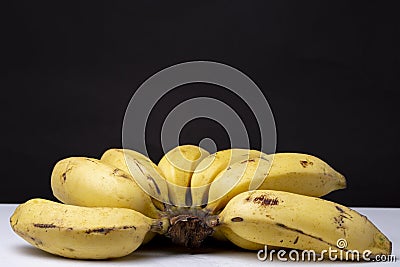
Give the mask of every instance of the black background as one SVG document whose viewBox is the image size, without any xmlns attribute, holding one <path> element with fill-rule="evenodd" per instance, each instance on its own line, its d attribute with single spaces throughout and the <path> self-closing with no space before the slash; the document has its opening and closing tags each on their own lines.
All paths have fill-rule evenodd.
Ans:
<svg viewBox="0 0 400 267">
<path fill-rule="evenodd" d="M 322 158 L 348 178 L 348 189 L 332 193 L 327 198 L 351 206 L 400 207 L 399 186 L 399 123 L 400 53 L 398 9 L 384 1 L 112 1 L 12 1 L 1 8 L 1 107 L 2 121 L 0 202 L 21 202 L 33 197 L 41 197 L 53 199 L 49 182 L 52 166 L 60 159 L 74 155 L 97 157 L 109 147 L 121 147 L 121 128 L 125 109 L 136 88 L 154 73 L 174 64 L 194 60 L 210 60 L 227 64 L 244 72 L 261 88 L 273 110 L 277 126 L 278 142 L 277 151 L 305 152 Z M 236 111 L 246 118 L 249 110 L 222 89 L 202 84 L 187 85 L 190 90 L 177 89 L 163 98 L 153 115 L 148 143 L 152 160 L 157 161 L 161 155 L 159 135 L 162 120 L 175 105 L 192 96 L 209 95 L 231 104 Z M 187 125 L 181 136 L 182 143 L 195 142 L 207 136 L 216 140 L 219 149 L 228 146 L 226 135 L 219 125 L 200 120 Z M 252 134 L 252 146 L 257 147 L 257 134 Z M 251 129 L 254 125 L 250 115 L 246 125 Z"/>
</svg>

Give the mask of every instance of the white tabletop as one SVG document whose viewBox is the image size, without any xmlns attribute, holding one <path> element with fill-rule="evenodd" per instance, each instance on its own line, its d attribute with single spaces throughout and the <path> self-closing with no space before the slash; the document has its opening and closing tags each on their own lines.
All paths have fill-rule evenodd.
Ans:
<svg viewBox="0 0 400 267">
<path fill-rule="evenodd" d="M 380 265 L 387 266 L 400 266 L 400 247 L 396 246 L 400 243 L 400 208 L 356 208 L 354 209 L 365 215 L 385 233 L 393 243 L 393 254 L 396 255 L 396 262 L 375 263 L 369 262 L 350 263 L 348 262 L 332 262 L 328 261 L 320 262 L 281 262 L 275 257 L 272 262 L 258 260 L 256 251 L 246 251 L 224 243 L 218 243 L 195 253 L 182 248 L 176 247 L 168 242 L 162 240 L 158 240 L 138 249 L 130 255 L 119 259 L 100 261 L 76 260 L 68 259 L 52 255 L 42 251 L 32 246 L 16 235 L 12 230 L 9 224 L 9 219 L 16 206 L 15 204 L 0 204 L 0 267 L 25 266 L 39 267 L 54 266 L 141 266 L 187 266 L 185 267 L 202 266 L 210 267 L 213 266 L 242 266 L 246 267 L 255 266 L 282 265 L 286 266 L 297 265 L 316 265 L 327 264 L 337 266 L 350 266 L 347 264 L 352 264 L 370 266 Z"/>
</svg>

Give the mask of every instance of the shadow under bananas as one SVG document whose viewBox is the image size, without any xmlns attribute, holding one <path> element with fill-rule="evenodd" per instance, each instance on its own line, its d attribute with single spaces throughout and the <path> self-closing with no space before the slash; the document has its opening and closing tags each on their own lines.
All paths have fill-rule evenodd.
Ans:
<svg viewBox="0 0 400 267">
<path fill-rule="evenodd" d="M 130 261 L 134 262 L 138 260 L 154 260 L 155 256 L 159 259 L 166 258 L 176 258 L 179 256 L 185 255 L 185 256 L 189 255 L 194 258 L 205 255 L 213 255 L 233 253 L 249 254 L 252 258 L 257 259 L 256 252 L 252 251 L 246 251 L 234 245 L 229 242 L 225 242 L 214 240 L 210 238 L 205 240 L 201 247 L 197 248 L 189 248 L 182 246 L 177 245 L 172 243 L 170 239 L 164 236 L 158 235 L 150 242 L 140 247 L 135 251 L 129 255 L 124 257 L 115 259 L 115 261 Z"/>
</svg>

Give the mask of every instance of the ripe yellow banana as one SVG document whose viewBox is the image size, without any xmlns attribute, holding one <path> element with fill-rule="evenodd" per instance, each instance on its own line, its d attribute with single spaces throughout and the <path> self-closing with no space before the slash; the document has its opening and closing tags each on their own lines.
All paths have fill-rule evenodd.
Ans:
<svg viewBox="0 0 400 267">
<path fill-rule="evenodd" d="M 154 168 L 154 164 L 150 161 L 134 158 L 129 155 L 126 155 L 127 159 L 126 163 L 127 163 L 131 174 L 134 178 L 135 182 L 149 195 L 162 203 L 169 204 L 168 193 L 168 186 L 167 182 L 163 176 L 162 176 L 157 168 Z"/>
<path fill-rule="evenodd" d="M 136 151 L 128 149 L 124 149 L 112 148 L 114 149 L 109 149 L 104 152 L 100 160 L 105 163 L 109 164 L 118 168 L 124 171 L 129 174 L 131 173 L 131 172 L 126 161 L 130 159 L 131 158 L 135 159 L 149 162 L 151 166 L 155 169 L 162 175 L 162 171 L 158 169 L 157 165 L 152 162 L 148 157 Z M 129 158 L 127 156 L 125 155 L 129 155 Z"/>
<path fill-rule="evenodd" d="M 237 162 L 246 160 L 254 157 L 258 157 L 263 153 L 256 150 L 241 149 L 237 148 L 233 148 L 216 152 L 204 158 L 198 165 L 194 171 L 191 180 L 192 206 L 200 206 L 208 202 L 208 195 L 209 187 L 219 173 L 226 170 L 230 165 Z"/>
<path fill-rule="evenodd" d="M 297 153 L 277 153 L 274 156 L 270 171 L 267 177 L 257 189 L 266 189 L 284 191 L 296 193 L 309 196 L 319 197 L 327 194 L 335 190 L 346 188 L 346 180 L 344 176 L 336 171 L 325 162 L 315 156 Z"/>
<path fill-rule="evenodd" d="M 105 163 L 109 164 L 126 172 L 127 173 L 132 174 L 132 179 L 143 179 L 140 181 L 146 180 L 152 183 L 147 187 L 149 191 L 151 197 L 155 197 L 152 195 L 158 195 L 157 199 L 151 198 L 154 204 L 159 210 L 164 210 L 164 206 L 163 201 L 168 201 L 167 197 L 168 189 L 167 184 L 164 179 L 162 172 L 157 165 L 152 162 L 149 158 L 142 154 L 138 152 L 128 149 L 110 149 L 104 152 L 100 160 Z M 144 172 L 150 173 L 149 177 L 145 177 Z M 154 174 L 152 178 L 150 178 L 152 173 Z"/>
<path fill-rule="evenodd" d="M 218 175 L 210 186 L 209 195 L 210 203 L 207 208 L 214 211 L 222 209 L 232 197 L 242 192 L 257 189 L 261 190 L 265 189 L 285 191 L 310 196 L 320 197 L 329 193 L 335 190 L 341 189 L 346 187 L 346 182 L 345 178 L 326 163 L 319 158 L 309 155 L 297 153 L 279 153 L 272 155 L 264 155 L 259 158 L 250 158 L 247 163 L 247 167 L 243 175 L 243 166 L 246 162 L 233 163 L 228 170 Z M 224 190 L 228 191 L 221 199 L 217 198 L 222 195 Z"/>
<path fill-rule="evenodd" d="M 253 180 L 258 181 L 259 185 L 268 174 L 272 161 L 271 156 L 263 156 L 261 157 L 257 157 L 234 163 L 227 168 L 226 171 L 219 173 L 210 186 L 208 197 L 209 202 L 206 208 L 208 210 L 215 213 L 222 209 L 232 198 L 238 194 L 249 190 L 249 188 Z"/>
<path fill-rule="evenodd" d="M 244 239 L 257 243 L 303 250 L 314 250 L 317 254 L 330 248 L 341 250 L 337 243 L 340 238 L 346 240 L 347 246 L 342 250 L 357 250 L 361 253 L 366 250 L 370 250 L 373 256 L 382 254 L 387 255 L 391 253 L 391 243 L 385 235 L 381 232 L 364 216 L 351 209 L 336 203 L 317 198 L 280 191 L 266 190 L 256 190 L 239 194 L 233 198 L 219 215 L 219 221 L 222 227 L 228 228 L 237 235 Z"/>
<path fill-rule="evenodd" d="M 135 182 L 130 175 L 120 169 L 102 162 L 96 159 L 81 157 L 71 157 L 62 160 L 57 163 L 54 168 L 51 177 L 51 186 L 55 197 L 64 203 L 68 204 L 91 207 L 105 207 L 130 208 L 142 213 L 147 216 L 154 218 L 160 217 L 150 198 Z"/>
<path fill-rule="evenodd" d="M 209 155 L 209 152 L 200 147 L 192 145 L 182 145 L 184 146 L 179 146 L 171 150 L 166 154 L 163 157 L 158 164 L 158 166 L 161 170 L 165 178 L 168 182 L 169 198 L 171 203 L 176 206 L 191 206 L 192 202 L 190 192 L 191 191 L 186 188 L 190 186 L 191 177 L 194 171 L 197 166 L 203 159 Z"/>
<path fill-rule="evenodd" d="M 34 246 L 47 252 L 65 257 L 84 259 L 103 259 L 108 258 L 121 257 L 129 254 L 138 248 L 143 241 L 146 234 L 150 231 L 153 220 L 131 209 L 117 208 L 97 208 L 81 207 L 57 203 L 48 200 L 40 199 L 32 199 L 25 203 L 18 206 L 10 220 L 11 227 L 18 235 Z"/>
</svg>

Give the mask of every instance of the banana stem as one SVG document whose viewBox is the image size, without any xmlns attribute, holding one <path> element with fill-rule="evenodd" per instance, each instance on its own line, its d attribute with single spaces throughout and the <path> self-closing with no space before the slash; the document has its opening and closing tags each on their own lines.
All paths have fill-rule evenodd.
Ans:
<svg viewBox="0 0 400 267">
<path fill-rule="evenodd" d="M 206 238 L 214 233 L 214 227 L 219 226 L 219 221 L 218 216 L 212 215 L 206 211 L 198 208 L 171 207 L 166 210 L 163 219 L 157 221 L 153 231 L 163 232 L 166 237 L 170 238 L 173 243 L 191 248 L 199 248 Z M 160 227 L 164 230 L 159 231 Z"/>
</svg>

